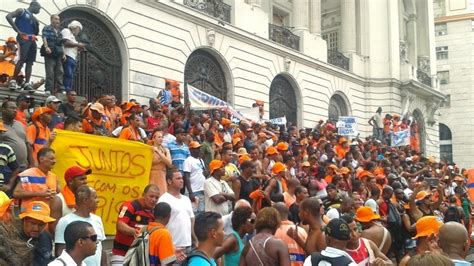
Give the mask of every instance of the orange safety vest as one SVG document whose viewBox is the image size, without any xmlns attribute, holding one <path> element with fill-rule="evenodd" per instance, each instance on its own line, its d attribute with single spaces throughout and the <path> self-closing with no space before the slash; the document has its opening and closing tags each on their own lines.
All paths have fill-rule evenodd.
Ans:
<svg viewBox="0 0 474 266">
<path fill-rule="evenodd" d="M 33 192 L 45 192 L 48 188 L 54 191 L 57 191 L 57 176 L 53 173 L 49 171 L 46 175 L 37 167 L 27 169 L 19 174 L 20 183 L 23 190 Z M 28 203 L 32 201 L 42 201 L 49 204 L 49 200 L 45 198 L 41 197 L 31 197 L 33 198 L 21 199 L 21 211 Z"/>
</svg>

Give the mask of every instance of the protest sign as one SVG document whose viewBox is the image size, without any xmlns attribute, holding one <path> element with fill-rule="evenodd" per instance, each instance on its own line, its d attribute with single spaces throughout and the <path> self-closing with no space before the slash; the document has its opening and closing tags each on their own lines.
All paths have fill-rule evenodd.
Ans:
<svg viewBox="0 0 474 266">
<path fill-rule="evenodd" d="M 355 117 L 345 116 L 340 116 L 338 121 L 336 124 L 337 130 L 338 128 L 338 133 L 339 135 L 348 136 L 357 136 L 358 134 L 357 128 L 357 123 Z"/>
<path fill-rule="evenodd" d="M 149 177 L 153 155 L 151 147 L 142 143 L 131 141 L 68 131 L 56 130 L 57 135 L 51 147 L 57 153 L 56 163 L 52 171 L 57 175 L 62 188 L 65 184 L 64 179 L 64 174 L 67 168 L 77 165 L 84 168 L 88 168 L 92 169 L 92 174 L 88 176 L 88 185 L 97 191 L 98 199 L 98 208 L 95 214 L 100 216 L 104 225 L 106 234 L 111 235 L 115 234 L 116 228 L 116 222 L 120 207 L 123 202 L 139 198 L 145 187 L 149 182 Z"/>
<path fill-rule="evenodd" d="M 284 117 L 274 118 L 269 120 L 269 121 L 271 124 L 280 125 L 286 125 L 287 123 L 287 121 L 286 116 L 282 116 Z"/>
<path fill-rule="evenodd" d="M 410 145 L 410 130 L 408 129 L 405 130 L 396 132 L 392 132 L 391 135 L 391 146 L 397 147 L 400 146 L 405 146 Z"/>
<path fill-rule="evenodd" d="M 187 93 L 186 93 L 189 100 L 190 108 L 193 110 L 206 110 L 213 109 L 226 108 L 230 106 L 224 101 L 216 97 L 202 91 L 188 84 L 187 83 L 186 89 L 187 87 Z"/>
</svg>

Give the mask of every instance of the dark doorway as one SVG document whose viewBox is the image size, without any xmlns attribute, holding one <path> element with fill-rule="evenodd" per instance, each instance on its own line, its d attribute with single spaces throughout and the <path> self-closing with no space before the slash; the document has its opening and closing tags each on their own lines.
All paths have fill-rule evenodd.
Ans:
<svg viewBox="0 0 474 266">
<path fill-rule="evenodd" d="M 286 116 L 287 121 L 293 125 L 297 126 L 297 103 L 294 89 L 288 79 L 281 75 L 277 75 L 273 80 L 270 87 L 269 103 L 270 109 L 270 119 Z"/>
<path fill-rule="evenodd" d="M 349 114 L 347 105 L 342 96 L 338 95 L 339 94 L 334 94 L 330 99 L 328 110 L 328 118 L 332 121 L 336 122 L 338 121 L 340 116 L 348 116 Z"/>
</svg>

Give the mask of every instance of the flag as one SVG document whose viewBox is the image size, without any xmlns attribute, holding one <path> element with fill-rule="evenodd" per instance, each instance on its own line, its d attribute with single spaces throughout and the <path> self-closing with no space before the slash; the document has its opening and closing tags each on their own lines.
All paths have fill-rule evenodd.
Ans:
<svg viewBox="0 0 474 266">
<path fill-rule="evenodd" d="M 410 145 L 410 130 L 408 129 L 405 130 L 396 132 L 392 132 L 391 135 L 391 146 L 395 146 L 396 147 L 401 146 L 405 146 Z"/>
</svg>

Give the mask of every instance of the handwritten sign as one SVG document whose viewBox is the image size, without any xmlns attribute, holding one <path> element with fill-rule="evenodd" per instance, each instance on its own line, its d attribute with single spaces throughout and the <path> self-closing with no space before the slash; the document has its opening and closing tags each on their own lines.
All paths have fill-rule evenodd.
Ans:
<svg viewBox="0 0 474 266">
<path fill-rule="evenodd" d="M 391 135 L 391 146 L 405 146 L 410 145 L 410 130 L 408 129 L 405 130 L 396 132 L 392 132 Z"/>
<path fill-rule="evenodd" d="M 286 125 L 287 123 L 286 115 L 282 117 L 271 119 L 270 118 L 269 122 L 276 125 Z"/>
<path fill-rule="evenodd" d="M 77 165 L 84 168 L 88 168 L 92 169 L 92 174 L 88 176 L 88 185 L 95 189 L 98 195 L 98 208 L 95 213 L 100 216 L 104 225 L 106 234 L 112 235 L 115 234 L 116 222 L 120 207 L 123 202 L 139 198 L 146 185 L 149 183 L 149 177 L 153 154 L 150 146 L 137 142 L 105 137 L 73 132 L 69 131 L 57 130 L 57 134 L 56 138 L 53 142 L 52 147 L 56 153 L 56 163 L 54 167 L 53 172 L 57 175 L 62 187 L 65 185 L 64 176 L 66 169 L 72 166 Z"/>
<path fill-rule="evenodd" d="M 336 124 L 337 130 L 338 128 L 338 133 L 339 135 L 348 136 L 357 136 L 358 132 L 356 128 L 357 127 L 357 123 L 355 117 L 345 116 L 340 116 L 338 121 Z"/>
</svg>

